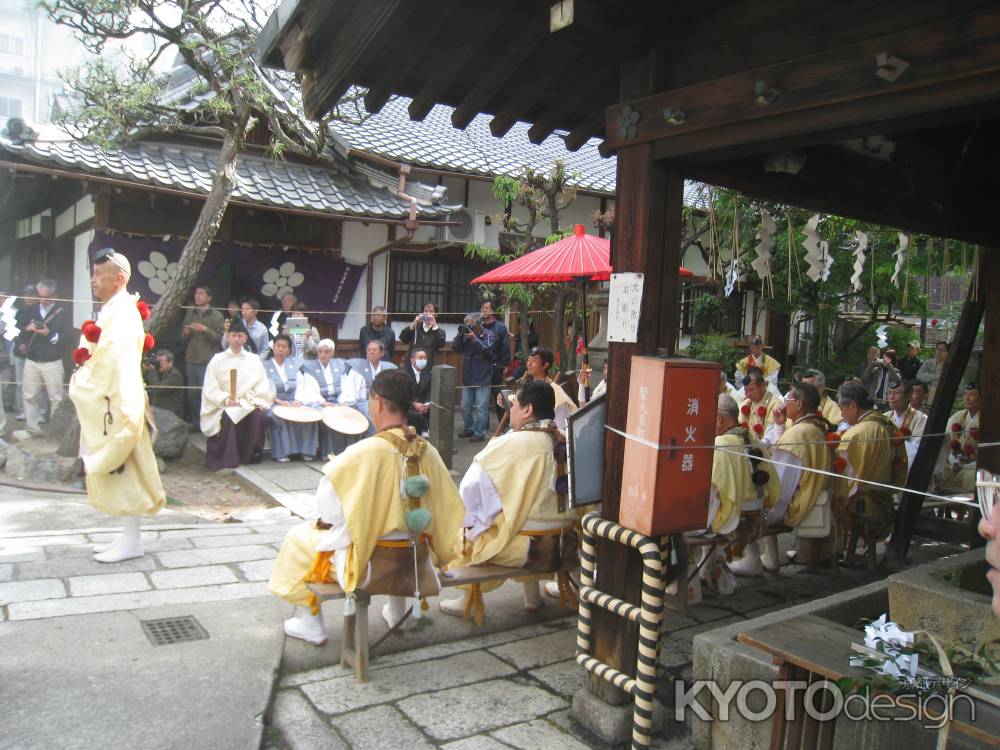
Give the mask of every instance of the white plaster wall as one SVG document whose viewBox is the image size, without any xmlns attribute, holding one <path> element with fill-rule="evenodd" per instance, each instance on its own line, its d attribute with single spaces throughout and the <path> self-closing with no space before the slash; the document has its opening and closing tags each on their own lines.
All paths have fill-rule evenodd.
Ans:
<svg viewBox="0 0 1000 750">
<path fill-rule="evenodd" d="M 74 237 L 74 261 L 72 297 L 75 301 L 73 305 L 73 321 L 75 326 L 79 327 L 83 321 L 92 318 L 93 309 L 92 294 L 90 284 L 90 271 L 88 250 L 94 236 L 94 230 L 88 230 Z"/>
<path fill-rule="evenodd" d="M 367 264 L 369 254 L 386 245 L 388 234 L 387 225 L 354 221 L 344 221 L 342 232 L 342 255 L 345 261 L 354 264 Z M 367 269 L 361 277 L 338 334 L 346 338 L 355 338 L 365 321 L 367 285 Z"/>
<path fill-rule="evenodd" d="M 94 216 L 94 203 L 91 195 L 86 195 L 74 204 L 57 216 L 55 220 L 55 234 L 58 238 L 77 226 L 83 223 Z"/>
</svg>

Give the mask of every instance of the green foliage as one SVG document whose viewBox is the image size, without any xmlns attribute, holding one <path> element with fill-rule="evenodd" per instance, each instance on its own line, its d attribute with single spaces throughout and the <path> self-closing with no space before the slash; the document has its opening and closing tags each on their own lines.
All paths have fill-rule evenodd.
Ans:
<svg viewBox="0 0 1000 750">
<path fill-rule="evenodd" d="M 845 368 L 845 350 L 853 348 L 854 338 L 839 342 L 831 349 L 834 328 L 845 307 L 851 307 L 868 324 L 855 330 L 856 337 L 864 339 L 863 349 L 875 342 L 873 329 L 877 324 L 897 322 L 899 314 L 926 315 L 927 297 L 913 277 L 944 272 L 963 273 L 961 245 L 953 242 L 945 264 L 944 241 L 911 233 L 906 264 L 910 281 L 905 293 L 907 270 L 900 274 L 898 289 L 891 281 L 895 267 L 894 252 L 898 243 L 897 230 L 842 217 L 824 216 L 818 226 L 820 237 L 828 242 L 834 261 L 827 282 L 813 282 L 806 274 L 803 227 L 811 215 L 798 209 L 771 202 L 754 202 L 730 190 L 714 189 L 710 197 L 718 228 L 718 247 L 726 269 L 734 244 L 738 252 L 748 281 L 757 282 L 758 276 L 748 265 L 755 256 L 756 235 L 761 225 L 760 209 L 764 209 L 775 219 L 777 230 L 771 264 L 773 296 L 769 287 L 762 292 L 763 306 L 774 313 L 799 314 L 812 323 L 814 362 L 826 370 L 838 365 Z M 856 243 L 855 234 L 859 229 L 869 237 L 869 251 L 861 279 L 863 288 L 856 292 L 851 281 Z M 697 242 L 707 257 L 705 238 Z M 791 225 L 791 255 L 789 251 L 788 221 Z M 971 259 L 971 251 L 966 251 L 966 260 Z"/>
<path fill-rule="evenodd" d="M 709 333 L 698 335 L 693 337 L 687 351 L 688 356 L 695 359 L 712 362 L 718 362 L 726 372 L 732 372 L 736 363 L 743 355 L 742 350 L 733 345 L 731 336 L 727 334 Z"/>
<path fill-rule="evenodd" d="M 703 318 L 712 319 L 716 318 L 722 311 L 723 305 L 722 298 L 713 294 L 706 294 L 697 298 L 693 303 L 692 308 L 692 312 L 695 319 Z"/>
</svg>

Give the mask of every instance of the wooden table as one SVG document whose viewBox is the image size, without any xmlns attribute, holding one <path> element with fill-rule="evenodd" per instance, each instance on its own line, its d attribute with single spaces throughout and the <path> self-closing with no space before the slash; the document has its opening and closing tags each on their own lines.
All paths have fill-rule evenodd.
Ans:
<svg viewBox="0 0 1000 750">
<path fill-rule="evenodd" d="M 825 679 L 834 682 L 846 676 L 856 677 L 865 674 L 862 669 L 850 667 L 848 659 L 854 653 L 851 648 L 853 643 L 864 644 L 864 636 L 862 632 L 813 615 L 805 615 L 739 634 L 738 641 L 769 653 L 779 667 L 779 680 L 812 683 Z M 804 748 L 826 750 L 832 747 L 836 718 L 819 723 L 805 712 L 805 690 L 793 691 L 794 711 L 791 719 L 785 719 L 787 695 L 786 690 L 779 690 L 772 723 L 771 750 Z M 971 717 L 967 701 L 956 702 L 951 728 L 987 746 L 1000 746 L 1000 708 L 973 697 L 975 705 L 975 720 Z M 833 697 L 828 691 L 823 691 L 823 705 L 817 707 L 821 713 L 832 708 Z M 941 709 L 938 703 L 933 710 Z"/>
</svg>

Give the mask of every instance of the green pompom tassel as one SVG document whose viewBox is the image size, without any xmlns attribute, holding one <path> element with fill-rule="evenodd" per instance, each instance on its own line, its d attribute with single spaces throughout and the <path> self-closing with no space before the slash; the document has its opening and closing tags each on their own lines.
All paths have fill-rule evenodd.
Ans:
<svg viewBox="0 0 1000 750">
<path fill-rule="evenodd" d="M 406 512 L 405 517 L 407 527 L 412 533 L 417 534 L 421 533 L 431 523 L 431 514 L 427 509 L 421 508 L 417 508 Z"/>
<path fill-rule="evenodd" d="M 417 474 L 406 478 L 404 482 L 404 490 L 407 495 L 412 498 L 421 498 L 426 494 L 430 486 L 429 478 L 424 474 Z"/>
</svg>

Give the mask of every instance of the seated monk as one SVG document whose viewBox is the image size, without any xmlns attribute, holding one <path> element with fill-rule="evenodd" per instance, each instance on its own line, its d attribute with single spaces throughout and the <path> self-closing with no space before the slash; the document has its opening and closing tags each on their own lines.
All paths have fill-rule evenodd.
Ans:
<svg viewBox="0 0 1000 750">
<path fill-rule="evenodd" d="M 297 614 L 284 623 L 285 634 L 320 646 L 327 638 L 318 603 L 306 587 L 307 581 L 336 582 L 349 595 L 368 584 L 370 561 L 377 547 L 394 548 L 420 534 L 420 544 L 426 539 L 438 564 L 445 564 L 453 558 L 452 544 L 462 520 L 463 507 L 455 485 L 435 448 L 406 427 L 407 412 L 413 399 L 413 381 L 404 373 L 395 369 L 376 374 L 369 392 L 371 417 L 378 434 L 352 445 L 325 465 L 316 495 L 320 520 L 304 522 L 290 530 L 281 546 L 268 589 L 298 607 Z M 392 596 L 381 612 L 391 628 L 406 614 L 406 599 Z M 430 514 L 424 529 L 411 531 L 407 523 L 417 506 Z M 411 482 L 406 477 L 419 479 L 419 475 L 426 476 L 426 492 L 415 499 L 416 493 L 403 495 Z"/>
<path fill-rule="evenodd" d="M 766 525 L 797 529 L 810 514 L 818 502 L 830 502 L 828 494 L 829 477 L 816 471 L 829 471 L 833 460 L 833 449 L 827 438 L 834 428 L 821 413 L 821 392 L 804 378 L 802 382 L 792 387 L 786 395 L 783 412 L 788 426 L 780 428 L 772 453 L 780 483 L 779 501 L 769 508 Z M 765 568 L 772 570 L 778 567 L 777 538 L 772 528 L 772 533 L 765 533 L 761 540 L 763 548 L 762 563 Z M 826 559 L 833 554 L 831 535 L 829 545 L 812 544 L 810 551 L 819 553 L 820 549 L 829 548 L 830 552 L 820 556 Z M 840 417 L 839 406 L 836 415 Z M 815 553 L 809 559 L 816 559 Z"/>
<path fill-rule="evenodd" d="M 708 529 L 716 535 L 727 535 L 736 532 L 743 511 L 755 510 L 762 512 L 776 501 L 779 488 L 776 474 L 772 465 L 758 459 L 770 457 L 767 449 L 739 423 L 740 412 L 735 400 L 727 394 L 719 394 L 718 399 L 715 446 L 708 519 Z M 755 531 L 761 527 L 758 520 L 745 547 L 747 560 L 757 560 L 756 568 L 760 568 Z M 710 583 L 714 577 L 714 560 L 706 560 L 701 571 Z M 741 575 L 762 575 L 762 570 L 737 570 L 739 559 L 732 564 L 733 571 Z"/>
<path fill-rule="evenodd" d="M 873 398 L 862 384 L 849 381 L 840 388 L 839 403 L 844 419 L 850 426 L 844 433 L 837 449 L 838 455 L 833 464 L 834 471 L 841 475 L 833 481 L 834 507 L 838 534 L 848 562 L 852 562 L 858 537 L 863 536 L 871 565 L 875 563 L 875 540 L 883 539 L 888 532 L 893 519 L 893 490 L 868 483 L 873 482 L 891 486 L 902 486 L 906 481 L 907 462 L 905 445 L 894 440 L 897 431 L 894 423 L 876 410 Z"/>
<path fill-rule="evenodd" d="M 466 510 L 463 533 L 458 536 L 452 568 L 485 564 L 553 571 L 562 555 L 575 557 L 569 537 L 559 552 L 560 538 L 577 523 L 577 513 L 565 503 L 566 481 L 564 477 L 565 449 L 563 439 L 554 422 L 555 398 L 552 386 L 543 380 L 532 380 L 521 385 L 510 407 L 511 431 L 491 441 L 476 457 L 460 484 L 459 491 Z M 525 609 L 536 612 L 542 605 L 538 584 L 537 576 L 525 583 Z M 462 598 L 439 601 L 442 612 L 463 617 L 469 599 L 468 592 Z"/>
</svg>

